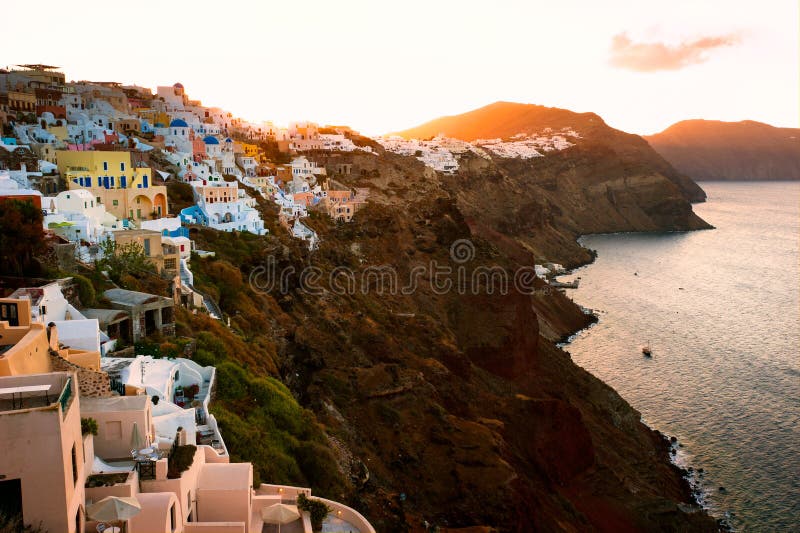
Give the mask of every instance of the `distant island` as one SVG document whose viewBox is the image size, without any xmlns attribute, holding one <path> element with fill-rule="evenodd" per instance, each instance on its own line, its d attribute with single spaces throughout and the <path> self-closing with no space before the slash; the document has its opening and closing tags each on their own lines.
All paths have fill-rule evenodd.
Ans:
<svg viewBox="0 0 800 533">
<path fill-rule="evenodd" d="M 645 137 L 652 147 L 679 171 L 697 181 L 714 180 L 800 180 L 800 128 L 780 128 L 754 121 L 728 122 L 705 120 L 687 120 L 676 123 L 660 133 Z"/>
</svg>

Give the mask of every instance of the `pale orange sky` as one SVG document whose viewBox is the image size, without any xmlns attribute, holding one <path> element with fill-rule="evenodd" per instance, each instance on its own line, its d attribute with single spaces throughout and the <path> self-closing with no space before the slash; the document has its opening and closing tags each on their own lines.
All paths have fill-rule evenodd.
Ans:
<svg viewBox="0 0 800 533">
<path fill-rule="evenodd" d="M 558 1 L 490 2 L 406 0 L 402 2 L 293 0 L 281 2 L 138 0 L 134 2 L 39 0 L 34 4 L 18 2 L 3 6 L 5 47 L 0 54 L 0 66 L 32 62 L 60 65 L 70 79 L 116 81 L 152 87 L 183 82 L 189 95 L 206 105 L 223 107 L 249 120 L 272 120 L 279 124 L 305 119 L 323 123 L 347 124 L 370 135 L 406 128 L 442 115 L 460 113 L 502 99 L 599 113 L 613 127 L 640 134 L 654 133 L 681 119 L 757 120 L 780 126 L 798 127 L 800 90 L 798 79 L 798 2 L 785 0 L 639 1 Z"/>
</svg>

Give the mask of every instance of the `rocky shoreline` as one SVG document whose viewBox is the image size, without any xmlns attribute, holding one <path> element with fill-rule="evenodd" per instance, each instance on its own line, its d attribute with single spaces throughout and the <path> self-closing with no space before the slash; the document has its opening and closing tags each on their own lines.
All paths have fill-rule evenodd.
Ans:
<svg viewBox="0 0 800 533">
<path fill-rule="evenodd" d="M 714 514 L 708 502 L 708 492 L 703 488 L 701 479 L 704 473 L 702 468 L 696 469 L 692 466 L 689 454 L 685 454 L 684 467 L 680 463 L 680 450 L 683 446 L 675 436 L 669 436 L 643 419 L 640 421 L 657 435 L 661 440 L 664 450 L 668 451 L 670 462 L 676 472 L 684 480 L 691 499 L 690 506 L 685 510 L 692 512 L 692 506 L 696 506 L 715 518 L 720 531 L 725 532 L 734 531 L 726 517 Z M 583 312 L 592 317 L 591 323 L 564 336 L 557 342 L 557 346 L 571 356 L 567 348 L 575 339 L 589 331 L 600 322 L 600 315 L 598 310 L 587 308 L 570 298 Z M 596 261 L 598 256 L 597 251 L 586 247 L 581 242 L 582 234 L 576 241 L 578 245 L 587 250 L 591 255 L 591 259 L 574 266 L 561 275 L 566 276 L 571 276 L 591 265 Z M 603 235 L 615 235 L 640 232 L 616 232 L 614 233 L 606 233 Z M 715 229 L 711 227 L 702 229 Z"/>
</svg>

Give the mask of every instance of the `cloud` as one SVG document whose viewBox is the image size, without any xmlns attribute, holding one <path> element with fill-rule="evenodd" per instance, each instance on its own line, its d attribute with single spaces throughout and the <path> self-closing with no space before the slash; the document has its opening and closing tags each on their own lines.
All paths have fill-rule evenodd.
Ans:
<svg viewBox="0 0 800 533">
<path fill-rule="evenodd" d="M 739 42 L 739 37 L 734 34 L 712 37 L 705 37 L 690 41 L 685 41 L 675 45 L 669 45 L 661 42 L 643 43 L 633 42 L 626 33 L 621 33 L 612 37 L 610 64 L 616 67 L 639 72 L 652 72 L 662 70 L 678 70 L 688 66 L 701 63 L 707 60 L 707 52 L 717 48 L 734 45 Z"/>
</svg>

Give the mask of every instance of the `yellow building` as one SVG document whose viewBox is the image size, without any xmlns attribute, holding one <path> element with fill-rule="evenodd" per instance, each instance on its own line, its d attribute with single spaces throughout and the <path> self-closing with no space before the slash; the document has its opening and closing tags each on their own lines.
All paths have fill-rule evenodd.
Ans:
<svg viewBox="0 0 800 533">
<path fill-rule="evenodd" d="M 151 126 L 155 126 L 159 124 L 163 127 L 166 127 L 171 121 L 169 115 L 164 112 L 161 112 L 151 108 L 137 108 L 133 111 L 139 118 L 147 120 Z"/>
<path fill-rule="evenodd" d="M 246 143 L 242 142 L 241 144 L 243 151 L 244 155 L 250 157 L 258 158 L 260 150 L 258 146 L 254 144 Z"/>
<path fill-rule="evenodd" d="M 47 131 L 52 134 L 60 141 L 64 142 L 68 142 L 70 138 L 66 126 L 48 126 Z"/>
<path fill-rule="evenodd" d="M 50 344 L 44 324 L 31 323 L 31 305 L 29 300 L 7 299 L 0 299 L 0 376 L 7 376 L 51 372 L 51 366 L 49 355 Z"/>
<path fill-rule="evenodd" d="M 137 221 L 164 217 L 168 212 L 166 187 L 152 185 L 152 170 L 147 167 L 132 167 L 130 152 L 122 151 L 59 151 L 57 153 L 57 164 L 59 172 L 68 184 L 69 189 L 88 189 L 96 198 L 98 203 L 104 205 L 107 211 L 118 218 Z"/>
<path fill-rule="evenodd" d="M 95 351 L 76 349 L 60 346 L 57 328 L 31 321 L 31 299 L 0 298 L 0 376 L 10 376 L 53 372 L 53 360 L 50 353 L 58 355 L 63 362 L 92 371 L 100 371 L 100 353 Z"/>
</svg>

